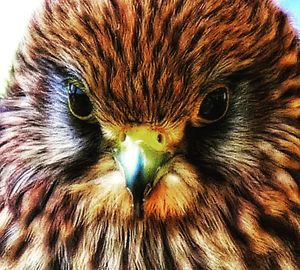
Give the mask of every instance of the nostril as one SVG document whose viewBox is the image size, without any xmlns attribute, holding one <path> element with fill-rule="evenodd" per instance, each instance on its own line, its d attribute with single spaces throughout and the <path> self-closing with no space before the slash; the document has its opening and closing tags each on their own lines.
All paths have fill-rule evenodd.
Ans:
<svg viewBox="0 0 300 270">
<path fill-rule="evenodd" d="M 122 132 L 119 137 L 119 138 L 121 142 L 125 141 L 126 137 L 126 133 L 124 132 Z"/>
<path fill-rule="evenodd" d="M 157 136 L 157 140 L 159 143 L 163 143 L 163 139 L 164 139 L 162 134 L 160 132 Z"/>
</svg>

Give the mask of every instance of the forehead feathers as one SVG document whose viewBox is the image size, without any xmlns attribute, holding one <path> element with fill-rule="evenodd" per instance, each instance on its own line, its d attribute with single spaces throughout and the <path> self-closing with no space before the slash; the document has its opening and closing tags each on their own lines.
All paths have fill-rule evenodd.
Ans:
<svg viewBox="0 0 300 270">
<path fill-rule="evenodd" d="M 188 117 L 195 106 L 195 102 L 210 84 L 222 82 L 227 75 L 269 59 L 274 59 L 274 55 L 279 55 L 280 48 L 289 44 L 289 35 L 282 41 L 282 33 L 287 26 L 278 17 L 284 16 L 267 1 L 226 1 L 212 0 L 208 1 L 178 0 L 165 1 L 161 0 L 89 0 L 69 0 L 63 1 L 49 0 L 44 3 L 42 11 L 32 20 L 30 32 L 25 43 L 26 56 L 37 64 L 45 62 L 36 59 L 50 61 L 59 67 L 63 67 L 85 80 L 90 90 L 90 95 L 101 111 L 111 115 L 112 108 L 119 121 L 149 121 L 154 122 L 175 121 Z M 271 42 L 273 46 L 265 46 Z"/>
</svg>

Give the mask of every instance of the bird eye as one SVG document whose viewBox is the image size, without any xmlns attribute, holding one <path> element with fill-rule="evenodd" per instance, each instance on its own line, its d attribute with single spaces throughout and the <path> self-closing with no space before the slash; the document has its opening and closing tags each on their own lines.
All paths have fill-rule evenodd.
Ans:
<svg viewBox="0 0 300 270">
<path fill-rule="evenodd" d="M 223 117 L 227 111 L 228 107 L 229 96 L 228 89 L 225 87 L 220 87 L 206 94 L 206 95 L 202 101 L 199 111 L 199 117 L 209 123 L 217 121 Z"/>
<path fill-rule="evenodd" d="M 83 89 L 84 87 L 75 82 L 68 82 L 68 102 L 69 108 L 72 114 L 76 117 L 81 120 L 88 120 L 92 117 L 92 113 L 93 107 L 92 109 L 92 104 L 89 98 L 86 94 Z"/>
</svg>

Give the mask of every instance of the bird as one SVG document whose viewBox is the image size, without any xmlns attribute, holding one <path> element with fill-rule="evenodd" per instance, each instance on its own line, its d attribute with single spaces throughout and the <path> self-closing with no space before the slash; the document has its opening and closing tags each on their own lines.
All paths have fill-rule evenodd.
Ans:
<svg viewBox="0 0 300 270">
<path fill-rule="evenodd" d="M 6 96 L 0 99 L 0 269 L 136 270 L 153 269 L 300 269 L 300 51 L 299 36 L 287 14 L 272 0 L 62 0 L 45 0 L 33 16 L 13 62 Z"/>
</svg>

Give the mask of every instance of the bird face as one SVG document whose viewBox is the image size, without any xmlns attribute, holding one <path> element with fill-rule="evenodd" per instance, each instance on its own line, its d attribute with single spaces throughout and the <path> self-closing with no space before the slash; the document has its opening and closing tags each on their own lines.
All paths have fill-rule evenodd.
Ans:
<svg viewBox="0 0 300 270">
<path fill-rule="evenodd" d="M 269 1 L 219 1 L 103 0 L 47 0 L 31 21 L 28 32 L 18 51 L 9 87 L 8 97 L 0 101 L 0 210 L 3 217 L 0 221 L 0 268 L 29 267 L 33 261 L 45 268 L 103 269 L 249 269 L 260 266 L 297 269 L 300 236 L 299 217 L 300 202 L 299 187 L 300 154 L 299 127 L 299 46 L 296 34 L 290 25 L 285 14 Z M 40 233 L 40 227 L 47 229 L 48 234 Z M 44 258 L 39 250 L 48 254 Z M 6 260 L 1 262 L 1 253 Z"/>
<path fill-rule="evenodd" d="M 127 4 L 120 2 L 115 6 L 111 3 L 92 1 L 86 4 L 76 2 L 78 9 L 71 14 L 65 12 L 73 2 L 64 3 L 46 2 L 43 14 L 32 22 L 33 34 L 27 36 L 26 50 L 35 53 L 31 56 L 33 61 L 40 60 L 39 75 L 43 81 L 41 86 L 47 93 L 45 99 L 50 101 L 45 111 L 55 126 L 49 126 L 53 131 L 57 130 L 57 136 L 65 136 L 59 132 L 63 126 L 73 131 L 68 136 L 70 140 L 81 141 L 80 149 L 88 156 L 90 151 L 85 145 L 94 144 L 95 159 L 89 162 L 86 155 L 83 161 L 91 164 L 82 168 L 86 172 L 71 180 L 70 188 L 80 185 L 82 189 L 95 190 L 92 197 L 100 199 L 94 203 L 96 208 L 112 209 L 112 213 L 122 209 L 130 216 L 142 218 L 144 213 L 146 217 L 153 216 L 159 219 L 183 217 L 195 207 L 195 193 L 202 189 L 201 178 L 202 171 L 189 157 L 194 146 L 196 150 L 194 154 L 198 153 L 197 142 L 201 142 L 201 138 L 186 136 L 189 131 L 216 124 L 224 118 L 229 107 L 230 99 L 229 86 L 223 77 L 214 75 L 209 80 L 205 77 L 217 70 L 200 70 L 200 54 L 201 46 L 193 49 L 198 44 L 205 29 L 201 18 L 188 19 L 194 5 L 185 4 L 186 10 L 179 17 L 167 18 L 164 22 L 160 22 L 160 16 L 149 17 L 140 13 L 135 21 L 129 15 L 145 8 L 144 12 L 155 12 L 150 4 L 138 8 L 132 3 Z M 89 127 L 96 138 L 86 138 L 86 134 L 74 130 L 74 126 L 89 133 Z M 64 152 L 60 143 L 52 142 L 57 148 L 54 152 Z M 199 12 L 212 6 L 195 5 Z M 169 5 L 162 5 L 161 12 L 167 12 Z M 160 30 L 167 27 L 161 34 L 155 34 L 156 30 Z M 102 189 L 111 194 L 103 197 L 97 193 L 106 194 Z M 191 26 L 199 37 L 191 38 L 196 34 L 190 31 Z M 61 46 L 67 39 L 70 46 Z M 89 176 L 88 172 L 91 166 L 93 174 Z M 153 27 L 152 19 L 155 24 L 154 32 L 149 28 Z M 48 30 L 50 17 L 53 23 Z M 56 111 L 52 109 L 53 103 L 57 106 Z M 73 147 L 72 152 L 78 149 L 78 145 Z M 208 38 L 202 38 L 205 45 Z M 205 80 L 210 81 L 207 86 Z M 57 157 L 52 158 L 59 162 Z"/>
<path fill-rule="evenodd" d="M 103 182 L 111 195 L 105 197 L 105 200 L 111 199 L 111 203 L 115 205 L 115 201 L 123 192 L 123 201 L 119 201 L 118 209 L 124 208 L 129 217 L 142 218 L 145 210 L 146 216 L 154 216 L 160 219 L 164 219 L 168 216 L 184 216 L 195 196 L 189 191 L 193 185 L 188 183 L 199 176 L 195 170 L 185 159 L 186 150 L 184 132 L 185 125 L 189 117 L 178 123 L 160 123 L 153 121 L 140 122 L 137 120 L 118 124 L 102 123 L 101 127 L 102 135 L 101 142 L 107 145 L 104 159 L 111 161 L 110 171 L 116 171 L 111 177 L 116 178 L 110 181 L 114 183 L 113 188 Z M 92 103 L 85 90 L 78 89 L 72 82 L 69 86 L 68 104 L 70 115 L 81 122 L 92 121 L 96 126 L 103 121 L 96 117 L 97 111 L 93 109 Z M 227 108 L 227 91 L 222 88 L 211 92 L 201 106 L 201 111 L 211 117 L 210 121 L 218 120 L 225 112 Z M 108 163 L 101 158 L 96 165 L 98 173 L 102 178 L 102 168 Z M 96 189 L 98 194 L 98 186 L 103 180 L 97 179 Z M 96 205 L 104 205 L 102 201 Z M 201 118 L 196 114 L 197 121 Z M 92 178 L 98 178 L 96 174 Z M 108 177 L 105 172 L 104 178 Z M 186 181 L 180 180 L 184 177 Z M 112 190 L 117 193 L 113 195 Z M 180 190 L 184 190 L 183 194 Z"/>
</svg>

